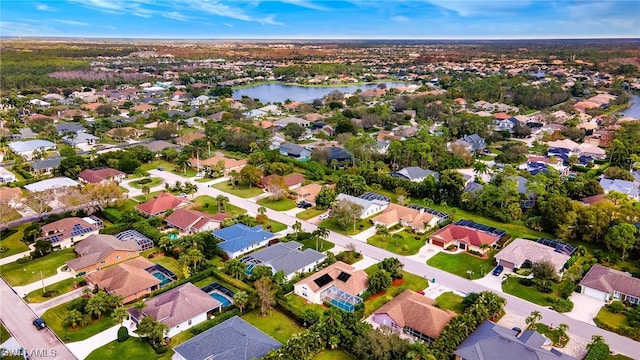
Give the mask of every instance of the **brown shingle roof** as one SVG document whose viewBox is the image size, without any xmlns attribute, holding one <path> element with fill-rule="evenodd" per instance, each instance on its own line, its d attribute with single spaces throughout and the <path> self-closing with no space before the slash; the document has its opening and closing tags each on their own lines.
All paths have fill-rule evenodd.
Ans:
<svg viewBox="0 0 640 360">
<path fill-rule="evenodd" d="M 156 198 L 149 201 L 145 203 L 137 205 L 136 209 L 150 216 L 151 216 L 163 213 L 170 209 L 174 209 L 182 205 L 186 204 L 186 201 L 176 197 L 171 194 L 167 193 L 159 193 Z"/>
<path fill-rule="evenodd" d="M 104 169 L 93 170 L 87 169 L 82 171 L 78 176 L 78 178 L 83 180 L 89 183 L 99 183 L 105 180 L 110 180 L 118 176 L 124 175 L 124 173 L 118 170 L 110 168 L 102 168 Z"/>
<path fill-rule="evenodd" d="M 178 143 L 189 144 L 195 140 L 207 137 L 204 134 L 195 132 L 197 133 L 195 133 L 187 134 L 176 138 L 176 142 Z"/>
<path fill-rule="evenodd" d="M 303 183 L 305 180 L 304 176 L 303 176 L 299 174 L 291 174 L 284 177 L 283 178 L 285 183 L 287 187 L 289 187 Z M 282 177 L 280 176 L 275 174 L 271 174 L 261 179 L 261 183 L 265 186 L 269 185 L 269 184 L 272 179 Z"/>
<path fill-rule="evenodd" d="M 390 317 L 402 328 L 407 326 L 420 332 L 434 339 L 438 337 L 448 323 L 455 315 L 454 313 L 437 308 L 433 304 L 433 300 L 407 289 L 402 293 L 376 311 L 375 314 L 386 314 Z"/>
<path fill-rule="evenodd" d="M 133 239 L 121 241 L 111 235 L 97 234 L 92 234 L 84 240 L 75 245 L 75 251 L 80 257 L 68 261 L 67 264 L 71 269 L 78 270 L 97 264 L 113 252 L 118 250 L 127 251 L 140 251 L 140 246 Z"/>
<path fill-rule="evenodd" d="M 431 235 L 429 238 L 434 239 L 448 243 L 455 240 L 479 247 L 484 244 L 490 245 L 495 243 L 499 238 L 499 237 L 477 230 L 454 224 L 450 224 Z"/>
<path fill-rule="evenodd" d="M 626 273 L 599 265 L 594 265 L 585 276 L 580 283 L 580 285 L 607 293 L 611 294 L 615 291 L 640 298 L 640 279 L 632 277 L 631 275 Z"/>
<path fill-rule="evenodd" d="M 96 225 L 87 222 L 81 218 L 77 217 L 72 217 L 68 218 L 64 218 L 42 226 L 41 229 L 42 233 L 46 238 L 50 232 L 53 233 L 57 234 L 60 240 L 64 240 L 71 236 L 71 231 L 72 233 L 74 225 L 80 225 L 83 229 L 90 228 L 94 231 L 99 229 Z"/>
<path fill-rule="evenodd" d="M 87 282 L 94 284 L 100 289 L 103 289 L 109 293 L 119 295 L 125 298 L 160 284 L 161 281 L 145 270 L 155 264 L 146 259 L 139 257 L 99 271 L 86 276 Z"/>
<path fill-rule="evenodd" d="M 373 222 L 379 222 L 387 225 L 387 226 L 395 224 L 401 221 L 409 224 L 413 227 L 420 229 L 425 229 L 424 223 L 430 223 L 436 216 L 429 213 L 423 212 L 422 213 L 418 210 L 396 204 L 390 203 L 386 209 L 380 214 L 372 219 Z"/>
<path fill-rule="evenodd" d="M 22 192 L 20 188 L 19 188 L 0 187 L 0 201 L 4 202 L 8 202 L 21 196 Z"/>
<path fill-rule="evenodd" d="M 247 159 L 238 160 L 227 158 L 220 155 L 215 156 L 204 160 L 200 159 L 199 162 L 196 158 L 192 158 L 188 161 L 194 166 L 198 161 L 200 166 L 212 166 L 216 165 L 218 161 L 222 160 L 224 163 L 225 169 L 228 169 L 240 166 L 247 165 Z"/>
<path fill-rule="evenodd" d="M 343 262 L 339 261 L 319 271 L 313 275 L 298 282 L 298 284 L 306 284 L 312 291 L 316 292 L 321 289 L 314 280 L 319 278 L 326 274 L 328 274 L 333 280 L 322 287 L 327 288 L 334 285 L 338 288 L 352 295 L 356 295 L 361 293 L 367 289 L 368 281 L 367 274 L 361 270 L 357 270 L 352 266 Z M 347 281 L 345 282 L 336 279 L 343 272 L 351 275 Z"/>
<path fill-rule="evenodd" d="M 178 209 L 170 215 L 164 221 L 182 229 L 187 229 L 191 227 L 195 229 L 199 229 L 210 221 L 221 222 L 228 218 L 232 217 L 226 214 L 220 214 L 210 215 L 199 211 L 187 209 Z"/>
<path fill-rule="evenodd" d="M 533 263 L 544 262 L 542 261 L 550 262 L 554 267 L 556 271 L 560 271 L 570 256 L 555 251 L 555 248 L 550 247 L 534 241 L 517 238 L 506 246 L 495 256 L 496 260 L 503 260 L 515 264 L 518 266 L 527 260 Z"/>
</svg>

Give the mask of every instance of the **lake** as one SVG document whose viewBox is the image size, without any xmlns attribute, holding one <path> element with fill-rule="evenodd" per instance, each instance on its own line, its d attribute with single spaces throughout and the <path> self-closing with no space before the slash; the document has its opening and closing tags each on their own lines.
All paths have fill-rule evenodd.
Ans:
<svg viewBox="0 0 640 360">
<path fill-rule="evenodd" d="M 640 119 L 640 96 L 636 95 L 631 95 L 630 98 L 631 98 L 629 102 L 631 105 L 630 107 L 620 112 L 623 116 L 623 117 L 627 117 L 629 116 L 638 119 Z"/>
<path fill-rule="evenodd" d="M 288 99 L 293 101 L 308 102 L 312 102 L 314 99 L 321 98 L 333 91 L 337 90 L 343 93 L 352 93 L 359 89 L 362 90 L 374 89 L 380 84 L 385 84 L 388 88 L 392 87 L 407 86 L 407 83 L 399 82 L 386 82 L 382 83 L 371 83 L 355 85 L 350 85 L 330 87 L 310 87 L 293 85 L 277 84 L 265 84 L 243 89 L 234 90 L 233 97 L 238 99 L 245 95 L 251 98 L 256 98 L 264 103 L 283 102 Z"/>
</svg>

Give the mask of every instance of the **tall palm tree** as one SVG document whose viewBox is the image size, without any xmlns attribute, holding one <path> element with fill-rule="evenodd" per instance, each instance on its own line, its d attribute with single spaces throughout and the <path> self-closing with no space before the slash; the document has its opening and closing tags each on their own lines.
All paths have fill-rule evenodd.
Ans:
<svg viewBox="0 0 640 360">
<path fill-rule="evenodd" d="M 240 311 L 242 316 L 243 310 L 248 304 L 250 298 L 247 292 L 243 291 L 239 291 L 234 294 L 233 299 L 234 303 L 238 308 Z"/>
<path fill-rule="evenodd" d="M 128 313 L 122 306 L 115 308 L 112 313 L 112 317 L 119 323 L 122 325 L 123 321 L 128 318 Z"/>
<path fill-rule="evenodd" d="M 329 230 L 324 227 L 319 227 L 311 233 L 315 237 L 316 241 L 316 251 L 319 251 L 318 246 L 319 240 L 322 239 L 322 240 L 326 239 L 329 235 Z M 321 242 L 322 244 L 322 250 L 325 242 Z"/>
<path fill-rule="evenodd" d="M 292 226 L 292 228 L 296 233 L 297 234 L 302 231 L 302 224 L 298 221 L 296 221 Z"/>
<path fill-rule="evenodd" d="M 264 206 L 260 206 L 257 210 L 258 214 L 263 215 L 265 215 L 267 211 L 267 210 Z"/>
<path fill-rule="evenodd" d="M 146 185 L 143 185 L 141 188 L 142 193 L 145 195 L 145 202 L 148 198 L 148 194 L 150 193 L 150 187 Z"/>
<path fill-rule="evenodd" d="M 480 175 L 489 174 L 490 170 L 487 164 L 481 161 L 475 161 L 473 165 L 473 170 L 476 175 L 477 178 L 479 174 Z"/>
<path fill-rule="evenodd" d="M 229 199 L 227 196 L 223 195 L 219 195 L 214 199 L 217 201 L 218 207 L 218 212 L 222 211 L 221 210 L 221 206 L 223 206 L 226 213 L 226 205 L 229 201 Z"/>
</svg>

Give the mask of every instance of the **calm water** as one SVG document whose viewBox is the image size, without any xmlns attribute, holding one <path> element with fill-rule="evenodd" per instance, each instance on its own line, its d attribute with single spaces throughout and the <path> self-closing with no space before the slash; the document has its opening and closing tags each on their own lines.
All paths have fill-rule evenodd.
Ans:
<svg viewBox="0 0 640 360">
<path fill-rule="evenodd" d="M 632 105 L 628 108 L 620 112 L 625 117 L 629 116 L 638 119 L 640 119 L 640 96 L 636 95 L 630 95 L 631 98 L 630 102 Z"/>
<path fill-rule="evenodd" d="M 339 86 L 327 88 L 311 87 L 279 84 L 265 84 L 249 88 L 234 90 L 233 97 L 238 99 L 245 95 L 251 98 L 258 98 L 262 103 L 275 102 L 283 102 L 288 99 L 293 101 L 310 102 L 317 98 L 321 98 L 333 91 L 337 90 L 344 93 L 352 93 L 359 89 L 363 90 L 374 89 L 381 83 L 371 83 L 367 84 Z M 388 88 L 392 87 L 407 86 L 408 84 L 400 82 L 384 82 Z"/>
</svg>

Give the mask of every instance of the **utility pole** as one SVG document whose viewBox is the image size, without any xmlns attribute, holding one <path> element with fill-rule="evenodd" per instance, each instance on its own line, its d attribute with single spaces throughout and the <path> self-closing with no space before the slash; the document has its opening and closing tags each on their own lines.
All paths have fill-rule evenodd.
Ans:
<svg viewBox="0 0 640 360">
<path fill-rule="evenodd" d="M 43 293 L 44 295 L 46 292 L 46 290 L 43 276 L 42 271 L 43 270 L 40 270 L 41 280 L 42 281 Z"/>
</svg>

